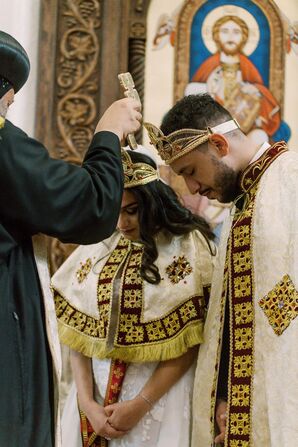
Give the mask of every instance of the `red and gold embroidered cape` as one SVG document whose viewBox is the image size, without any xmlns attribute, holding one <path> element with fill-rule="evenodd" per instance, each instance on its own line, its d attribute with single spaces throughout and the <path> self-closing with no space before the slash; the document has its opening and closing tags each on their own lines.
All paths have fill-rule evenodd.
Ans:
<svg viewBox="0 0 298 447">
<path fill-rule="evenodd" d="M 129 241 L 118 235 L 114 235 L 103 243 L 77 249 L 55 275 L 52 280 L 60 338 L 62 342 L 90 357 L 105 358 L 115 358 L 127 361 L 160 361 L 180 356 L 190 347 L 203 342 L 203 328 L 208 290 L 211 281 L 212 263 L 212 256 L 205 240 L 197 230 L 188 235 L 170 238 L 164 234 L 159 235 L 157 242 L 159 256 L 156 262 L 162 278 L 160 285 L 151 285 L 140 277 L 140 269 L 144 246 Z"/>
</svg>

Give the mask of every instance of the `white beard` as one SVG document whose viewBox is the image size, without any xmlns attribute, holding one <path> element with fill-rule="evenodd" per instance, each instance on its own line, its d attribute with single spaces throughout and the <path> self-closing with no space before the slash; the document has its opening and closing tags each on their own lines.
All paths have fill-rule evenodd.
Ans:
<svg viewBox="0 0 298 447">
<path fill-rule="evenodd" d="M 7 102 L 4 102 L 2 97 L 2 99 L 0 99 L 0 117 L 1 115 L 4 119 L 5 118 L 8 110 L 8 106 Z"/>
</svg>

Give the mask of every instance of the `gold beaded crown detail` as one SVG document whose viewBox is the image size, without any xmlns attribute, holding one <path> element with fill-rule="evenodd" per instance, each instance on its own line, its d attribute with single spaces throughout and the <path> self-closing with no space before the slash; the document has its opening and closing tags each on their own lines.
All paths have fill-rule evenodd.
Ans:
<svg viewBox="0 0 298 447">
<path fill-rule="evenodd" d="M 157 170 L 149 164 L 142 162 L 133 163 L 129 154 L 126 150 L 122 149 L 121 151 L 122 155 L 122 161 L 124 173 L 124 188 L 131 188 L 137 186 L 144 185 L 151 182 L 159 179 L 159 175 Z"/>
<path fill-rule="evenodd" d="M 210 135 L 214 133 L 223 134 L 239 128 L 239 123 L 234 119 L 228 121 L 211 128 L 209 127 L 204 130 L 193 129 L 189 128 L 181 129 L 175 131 L 166 136 L 163 133 L 160 129 L 153 124 L 147 122 L 143 124 L 146 129 L 151 143 L 157 150 L 160 156 L 165 162 L 166 164 L 170 164 L 177 159 L 189 153 L 194 149 L 208 141 Z"/>
</svg>

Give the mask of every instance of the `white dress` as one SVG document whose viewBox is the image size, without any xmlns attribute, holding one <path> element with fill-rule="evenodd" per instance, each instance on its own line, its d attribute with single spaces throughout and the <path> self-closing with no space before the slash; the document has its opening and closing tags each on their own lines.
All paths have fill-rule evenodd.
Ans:
<svg viewBox="0 0 298 447">
<path fill-rule="evenodd" d="M 196 230 L 189 234 L 170 238 L 166 235 L 159 234 L 158 243 L 159 256 L 156 263 L 163 278 L 159 285 L 153 285 L 140 279 L 138 262 L 142 259 L 136 255 L 140 250 L 139 246 L 129 243 L 127 247 L 117 234 L 102 243 L 91 246 L 78 248 L 52 278 L 52 283 L 54 287 L 60 339 L 72 349 L 79 352 L 92 359 L 95 390 L 94 396 L 99 404 L 103 404 L 109 377 L 111 358 L 116 358 L 128 363 L 120 394 L 119 401 L 133 399 L 142 389 L 154 372 L 159 362 L 179 357 L 193 346 L 199 345 L 203 340 L 204 302 L 205 290 L 211 282 L 212 266 L 213 257 L 203 236 Z M 192 395 L 195 364 L 180 379 L 154 406 L 131 431 L 121 439 L 109 441 L 109 447 L 190 447 Z M 74 384 L 66 401 L 62 418 L 62 447 L 82 447 L 80 424 L 75 384 Z M 108 324 L 104 338 L 94 334 L 105 320 L 107 314 Z M 148 339 L 134 341 L 135 334 L 132 329 L 142 328 L 141 336 L 148 333 Z M 131 280 L 139 288 L 140 292 L 130 293 Z M 121 345 L 119 330 L 125 331 L 125 345 Z M 138 318 L 137 323 L 129 318 L 131 309 Z M 99 277 L 105 279 L 99 293 Z M 119 297 L 124 289 L 128 291 L 124 299 Z M 121 268 L 122 259 L 128 260 Z M 160 329 L 162 322 L 167 330 Z M 114 259 L 110 267 L 108 259 Z M 107 278 L 111 278 L 112 283 L 107 283 Z M 112 284 L 109 290 L 107 284 Z"/>
<path fill-rule="evenodd" d="M 109 441 L 109 447 L 188 447 L 190 443 L 191 421 L 192 391 L 195 364 L 185 374 L 154 406 L 127 435 L 122 438 Z M 80 428 L 80 421 L 77 403 L 77 396 L 75 384 L 73 384 L 65 404 L 62 419 L 62 447 L 82 447 Z M 145 363 L 131 363 L 127 368 L 120 395 L 119 401 L 133 399 L 141 390 L 153 373 L 157 365 L 156 361 Z M 111 361 L 93 359 L 92 363 L 94 378 L 97 388 L 96 393 L 96 400 L 102 404 L 108 380 Z"/>
</svg>

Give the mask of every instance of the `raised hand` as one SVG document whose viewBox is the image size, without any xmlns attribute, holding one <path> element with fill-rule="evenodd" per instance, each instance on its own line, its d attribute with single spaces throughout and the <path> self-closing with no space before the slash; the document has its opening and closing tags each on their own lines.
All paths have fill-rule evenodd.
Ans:
<svg viewBox="0 0 298 447">
<path fill-rule="evenodd" d="M 109 131 L 115 133 L 119 137 L 120 141 L 123 141 L 129 133 L 134 133 L 140 128 L 141 124 L 142 116 L 140 112 L 141 108 L 141 103 L 131 98 L 124 98 L 113 103 L 105 112 L 99 121 L 96 128 L 95 132 L 104 131 Z"/>
</svg>

